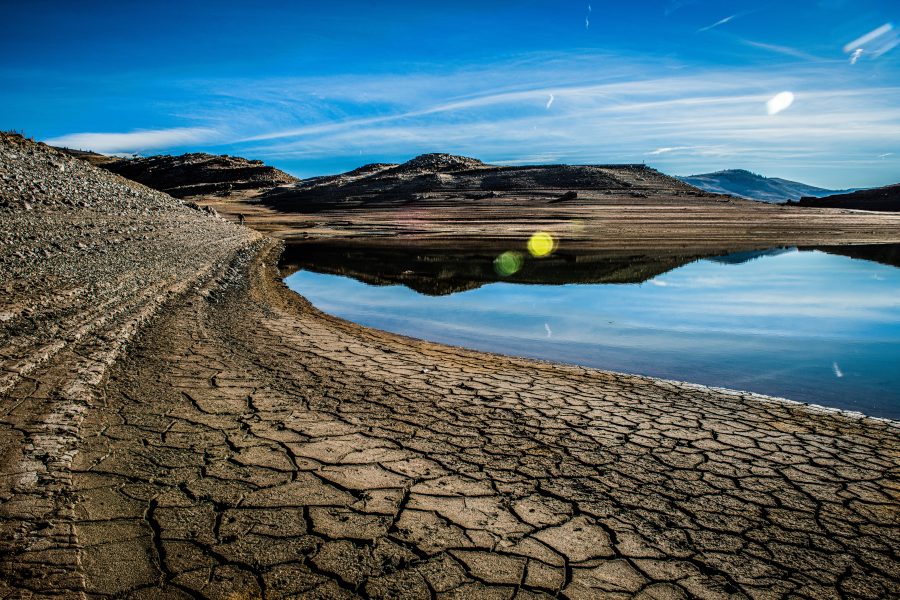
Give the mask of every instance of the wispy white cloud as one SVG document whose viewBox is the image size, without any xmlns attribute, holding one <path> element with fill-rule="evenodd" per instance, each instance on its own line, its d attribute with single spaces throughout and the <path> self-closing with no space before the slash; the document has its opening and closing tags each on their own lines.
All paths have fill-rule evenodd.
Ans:
<svg viewBox="0 0 900 600">
<path fill-rule="evenodd" d="M 191 82 L 209 97 L 202 111 L 180 112 L 177 117 L 195 127 L 123 133 L 71 134 L 51 141 L 108 152 L 141 151 L 189 144 L 294 166 L 296 175 L 322 174 L 319 164 L 357 166 L 362 160 L 393 160 L 429 151 L 447 151 L 470 155 L 500 164 L 543 162 L 638 162 L 652 157 L 652 165 L 668 172 L 691 173 L 740 166 L 828 187 L 859 187 L 864 183 L 841 179 L 837 165 L 854 174 L 878 168 L 888 176 L 890 162 L 873 158 L 895 147 L 900 135 L 900 85 L 875 86 L 863 71 L 840 69 L 840 62 L 795 64 L 775 70 L 768 68 L 701 69 L 600 55 L 567 56 L 541 55 L 435 73 L 425 70 L 409 74 L 354 75 Z M 773 119 L 766 115 L 765 105 L 778 91 L 791 89 L 804 100 Z M 783 170 L 788 162 L 810 178 Z"/>
<path fill-rule="evenodd" d="M 893 25 L 890 23 L 886 23 L 846 44 L 843 48 L 844 52 L 847 53 L 854 51 L 856 49 L 865 47 L 868 44 L 887 34 L 893 30 Z"/>
<path fill-rule="evenodd" d="M 667 5 L 664 10 L 664 15 L 668 17 L 686 6 L 689 6 L 698 2 L 698 0 L 671 0 Z"/>
<path fill-rule="evenodd" d="M 698 32 L 703 32 L 708 31 L 715 28 L 728 23 L 735 19 L 739 15 L 733 14 L 718 21 L 710 25 L 698 29 Z"/>
<path fill-rule="evenodd" d="M 141 130 L 124 133 L 110 132 L 97 133 L 93 132 L 73 133 L 50 139 L 44 140 L 47 144 L 77 149 L 85 149 L 103 153 L 128 153 L 216 141 L 221 135 L 217 130 L 203 127 L 189 127 L 153 130 Z"/>
<path fill-rule="evenodd" d="M 775 53 L 811 62 L 828 62 L 827 59 L 822 58 L 789 46 L 761 42 L 752 40 L 740 39 L 741 42 L 749 46 L 769 51 Z"/>
<path fill-rule="evenodd" d="M 500 80 L 497 89 L 428 106 L 429 93 L 417 98 L 418 107 L 368 119 L 353 119 L 314 123 L 302 127 L 268 132 L 244 143 L 248 153 L 271 159 L 307 160 L 325 156 L 355 155 L 362 151 L 373 157 L 408 156 L 427 151 L 452 151 L 503 164 L 535 162 L 638 162 L 644 157 L 654 157 L 654 165 L 670 172 L 748 166 L 786 176 L 783 165 L 790 163 L 821 175 L 809 181 L 827 187 L 852 187 L 846 180 L 837 180 L 834 165 L 870 167 L 873 156 L 900 137 L 900 107 L 895 100 L 900 88 L 841 87 L 821 69 L 815 68 L 806 73 L 799 71 L 777 78 L 766 72 L 662 73 L 660 77 L 562 86 L 555 80 L 532 79 L 533 88 L 508 91 Z M 769 120 L 764 106 L 776 90 L 803 85 L 803 105 Z M 566 104 L 553 103 L 554 111 L 545 111 L 551 88 L 557 97 L 565 95 Z"/>
<path fill-rule="evenodd" d="M 899 45 L 900 45 L 900 36 L 894 34 L 892 39 L 886 41 L 882 45 L 875 49 L 872 53 L 873 58 L 877 58 L 888 52 Z"/>
<path fill-rule="evenodd" d="M 649 155 L 660 155 L 683 150 L 688 150 L 694 148 L 690 146 L 678 146 L 676 147 L 666 147 L 658 148 L 645 154 Z"/>
<path fill-rule="evenodd" d="M 892 23 L 886 23 L 877 28 L 844 45 L 843 52 L 851 54 L 851 64 L 855 64 L 861 57 L 865 56 L 871 59 L 877 59 L 899 45 L 900 45 L 900 35 L 896 32 Z"/>
</svg>

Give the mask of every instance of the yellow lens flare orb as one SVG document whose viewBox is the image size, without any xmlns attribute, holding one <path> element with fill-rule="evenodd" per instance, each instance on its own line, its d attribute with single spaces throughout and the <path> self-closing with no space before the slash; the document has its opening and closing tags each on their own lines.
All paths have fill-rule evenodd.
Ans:
<svg viewBox="0 0 900 600">
<path fill-rule="evenodd" d="M 533 256 L 538 258 L 545 257 L 552 253 L 556 246 L 556 241 L 550 233 L 546 232 L 537 232 L 531 236 L 527 244 L 528 251 Z"/>
<path fill-rule="evenodd" d="M 494 270 L 500 275 L 505 277 L 513 275 L 521 269 L 524 263 L 524 258 L 521 253 L 513 251 L 508 251 L 499 255 L 494 261 Z"/>
</svg>

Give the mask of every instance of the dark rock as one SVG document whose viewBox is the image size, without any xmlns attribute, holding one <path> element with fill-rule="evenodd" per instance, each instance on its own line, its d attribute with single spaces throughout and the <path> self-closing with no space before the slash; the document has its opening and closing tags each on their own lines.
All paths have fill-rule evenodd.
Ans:
<svg viewBox="0 0 900 600">
<path fill-rule="evenodd" d="M 472 199 L 477 200 L 495 198 L 500 197 L 500 194 L 493 191 L 491 191 L 481 194 L 465 194 L 466 199 Z"/>
<path fill-rule="evenodd" d="M 900 183 L 888 186 L 872 189 L 862 190 L 847 194 L 838 194 L 823 198 L 811 197 L 802 197 L 798 202 L 799 206 L 814 207 L 839 208 L 865 210 L 891 212 L 900 211 Z"/>
<path fill-rule="evenodd" d="M 577 192 L 573 191 L 570 191 L 555 199 L 550 201 L 550 203 L 562 202 L 576 199 L 578 196 Z"/>
</svg>

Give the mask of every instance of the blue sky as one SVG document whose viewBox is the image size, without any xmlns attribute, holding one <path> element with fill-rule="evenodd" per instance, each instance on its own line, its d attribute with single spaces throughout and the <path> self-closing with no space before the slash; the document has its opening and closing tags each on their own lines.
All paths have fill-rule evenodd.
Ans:
<svg viewBox="0 0 900 600">
<path fill-rule="evenodd" d="M 0 18 L 8 26 L 0 41 L 0 128 L 22 130 L 40 140 L 109 153 L 174 153 L 198 151 L 256 157 L 302 177 L 341 171 L 374 161 L 402 161 L 422 152 L 454 152 L 501 164 L 642 162 L 676 175 L 739 167 L 828 187 L 872 186 L 900 182 L 900 26 L 900 4 L 893 0 L 818 0 L 782 2 L 716 2 L 700 0 L 662 0 L 630 3 L 598 1 L 390 2 L 48 2 L 0 3 Z M 768 114 L 766 102 L 783 91 L 793 94 L 793 103 L 777 114 Z"/>
</svg>

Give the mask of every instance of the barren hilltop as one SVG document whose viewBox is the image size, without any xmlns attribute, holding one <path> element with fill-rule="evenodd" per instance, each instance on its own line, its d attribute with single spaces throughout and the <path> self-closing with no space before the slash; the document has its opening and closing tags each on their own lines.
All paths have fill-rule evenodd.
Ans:
<svg viewBox="0 0 900 600">
<path fill-rule="evenodd" d="M 669 193 L 675 195 L 708 196 L 702 192 L 643 165 L 542 165 L 501 167 L 486 164 L 476 159 L 446 154 L 424 154 L 402 164 L 376 164 L 364 166 L 344 174 L 303 180 L 294 185 L 271 191 L 261 197 L 260 201 L 281 211 L 298 212 L 313 212 L 338 207 L 342 209 L 365 208 L 386 208 L 406 206 L 422 200 L 441 201 L 492 200 L 494 204 L 503 204 L 503 198 L 521 201 L 536 200 L 552 203 L 576 201 L 579 191 L 602 191 L 638 198 L 654 193 Z M 440 208 L 433 202 L 428 202 L 430 209 Z"/>
<path fill-rule="evenodd" d="M 202 195 L 223 194 L 231 191 L 268 189 L 279 185 L 296 182 L 298 179 L 259 160 L 252 160 L 224 155 L 214 155 L 203 153 L 192 153 L 175 156 L 165 155 L 145 157 L 123 158 L 108 157 L 97 153 L 59 148 L 57 149 L 87 161 L 97 166 L 178 198 Z"/>
<path fill-rule="evenodd" d="M 900 591 L 896 510 L 898 455 L 897 424 L 751 394 L 467 351 L 374 331 L 322 314 L 282 284 L 276 266 L 282 244 L 205 210 L 20 137 L 1 135 L 0 145 L 0 452 L 0 596 L 78 598 L 644 598 L 897 597 Z M 619 237 L 652 206 L 680 207 L 652 218 L 665 221 L 674 214 L 707 227 L 706 211 L 725 221 L 735 203 L 698 195 L 646 194 L 615 213 L 613 199 L 648 188 L 619 187 L 607 201 L 575 209 L 617 214 L 614 221 L 602 219 L 604 236 Z M 783 229 L 831 239 L 898 238 L 900 216 L 803 210 L 817 225 Z M 552 186 L 533 192 L 545 204 L 559 196 Z M 636 168 L 623 170 L 634 180 L 657 177 Z M 556 228 L 539 212 L 529 227 Z M 773 207 L 785 222 L 798 212 Z M 468 165 L 467 169 L 489 176 L 492 168 Z M 560 215 L 572 205 L 564 201 L 551 205 Z"/>
</svg>

